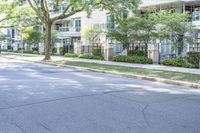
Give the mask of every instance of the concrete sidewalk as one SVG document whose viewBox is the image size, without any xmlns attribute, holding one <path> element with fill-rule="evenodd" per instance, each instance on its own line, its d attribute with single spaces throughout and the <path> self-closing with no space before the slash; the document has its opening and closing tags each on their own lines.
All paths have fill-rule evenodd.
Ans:
<svg viewBox="0 0 200 133">
<path fill-rule="evenodd" d="M 96 60 L 86 59 L 72 58 L 68 58 L 60 56 L 53 56 L 51 57 L 52 61 L 64 61 L 62 60 L 69 61 L 77 61 L 91 63 L 103 64 L 110 65 L 123 66 L 128 67 L 139 68 L 143 68 L 156 70 L 160 70 L 169 71 L 178 72 L 194 74 L 200 74 L 200 69 L 183 68 L 177 67 L 173 67 L 160 65 L 150 64 L 142 64 L 126 63 L 119 62 L 107 61 Z M 32 60 L 33 61 L 38 61 L 42 60 L 44 56 L 42 55 L 25 54 L 23 54 L 23 55 L 24 58 L 28 58 Z M 22 54 L 16 53 L 12 53 L 4 52 L 1 54 L 6 55 L 10 55 L 10 57 L 18 56 Z"/>
</svg>

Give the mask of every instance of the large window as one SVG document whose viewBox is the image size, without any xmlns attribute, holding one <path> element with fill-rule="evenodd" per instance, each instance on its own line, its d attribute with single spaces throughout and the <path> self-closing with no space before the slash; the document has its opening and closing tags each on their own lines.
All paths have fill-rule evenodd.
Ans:
<svg viewBox="0 0 200 133">
<path fill-rule="evenodd" d="M 107 16 L 107 26 L 108 30 L 111 30 L 116 28 L 116 24 L 115 19 L 118 18 L 122 19 L 122 20 L 127 18 L 128 16 L 128 12 L 121 12 L 123 13 L 116 14 L 112 14 L 108 13 Z"/>
</svg>

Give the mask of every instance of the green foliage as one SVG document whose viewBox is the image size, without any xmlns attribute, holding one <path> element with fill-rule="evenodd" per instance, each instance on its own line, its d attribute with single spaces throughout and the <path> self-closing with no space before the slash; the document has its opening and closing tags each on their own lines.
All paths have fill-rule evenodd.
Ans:
<svg viewBox="0 0 200 133">
<path fill-rule="evenodd" d="M 68 57 L 74 58 L 79 56 L 77 54 L 69 53 L 65 53 L 66 54 L 63 56 Z"/>
<path fill-rule="evenodd" d="M 188 21 L 189 15 L 187 12 L 181 13 L 173 13 L 170 11 L 159 11 L 147 10 L 145 14 L 141 17 L 142 16 L 138 16 L 130 17 L 124 20 L 120 20 L 116 21 L 119 26 L 113 30 L 109 31 L 108 35 L 111 39 L 116 40 L 124 44 L 128 44 L 134 41 L 138 41 L 145 44 L 145 57 L 147 54 L 147 49 L 149 42 L 154 40 L 157 39 L 164 40 L 168 39 L 172 40 L 175 47 L 176 48 L 183 48 L 183 36 L 187 33 L 193 31 L 192 25 Z M 190 39 L 191 41 L 190 37 L 187 37 L 188 42 Z"/>
<path fill-rule="evenodd" d="M 33 51 L 31 50 L 27 50 L 29 51 L 24 51 L 24 53 L 31 54 L 33 54 Z"/>
<path fill-rule="evenodd" d="M 59 48 L 60 54 L 60 55 L 64 55 L 64 48 L 62 47 Z"/>
<path fill-rule="evenodd" d="M 39 52 L 37 51 L 33 51 L 32 54 L 39 54 Z"/>
<path fill-rule="evenodd" d="M 55 55 L 57 52 L 57 48 L 52 48 L 52 53 Z"/>
<path fill-rule="evenodd" d="M 97 41 L 99 37 L 102 32 L 103 31 L 99 28 L 85 28 L 85 29 L 81 31 L 81 37 L 83 37 L 87 42 L 91 44 L 94 43 L 96 42 L 94 41 Z"/>
<path fill-rule="evenodd" d="M 120 62 L 136 63 L 143 64 L 153 64 L 153 63 L 152 59 L 150 59 L 146 57 L 133 56 L 129 56 L 121 55 L 119 56 L 115 56 L 113 57 L 113 61 Z"/>
<path fill-rule="evenodd" d="M 193 64 L 196 68 L 200 67 L 199 64 L 200 66 L 199 62 L 200 64 L 200 52 L 196 52 L 192 51 L 193 52 L 188 52 L 186 58 L 189 63 Z"/>
<path fill-rule="evenodd" d="M 7 52 L 13 52 L 13 50 L 12 49 L 8 49 Z"/>
<path fill-rule="evenodd" d="M 41 43 L 42 39 L 43 41 L 42 34 L 40 31 L 36 30 L 30 30 L 26 32 L 27 36 L 28 37 L 24 38 L 24 41 L 28 44 L 34 44 L 38 45 L 40 41 Z"/>
<path fill-rule="evenodd" d="M 40 49 L 36 48 L 32 48 L 32 51 L 38 51 Z"/>
<path fill-rule="evenodd" d="M 102 56 L 98 56 L 90 54 L 83 53 L 85 54 L 81 54 L 78 56 L 79 58 L 90 59 L 103 60 L 103 57 Z"/>
<path fill-rule="evenodd" d="M 128 52 L 128 56 L 144 56 L 145 55 L 144 51 L 136 50 L 129 50 Z"/>
<path fill-rule="evenodd" d="M 189 68 L 193 68 L 194 66 L 186 60 L 182 58 L 178 57 L 179 58 L 171 58 L 164 60 L 161 64 L 169 66 L 184 67 Z"/>
<path fill-rule="evenodd" d="M 157 30 L 159 34 L 159 38 L 162 39 L 170 39 L 173 43 L 176 46 L 173 48 L 182 48 L 184 47 L 182 38 L 185 34 L 189 32 L 193 32 L 194 30 L 192 25 L 189 21 L 190 16 L 188 12 L 179 13 L 175 12 L 172 13 L 171 11 L 161 10 L 163 11 L 157 12 L 155 13 L 150 15 L 150 18 L 156 21 L 159 25 L 157 28 Z M 191 41 L 192 36 L 191 37 L 187 37 L 188 42 L 190 39 Z"/>
<path fill-rule="evenodd" d="M 101 48 L 94 48 L 93 51 L 93 55 L 98 56 L 102 56 Z"/>
</svg>

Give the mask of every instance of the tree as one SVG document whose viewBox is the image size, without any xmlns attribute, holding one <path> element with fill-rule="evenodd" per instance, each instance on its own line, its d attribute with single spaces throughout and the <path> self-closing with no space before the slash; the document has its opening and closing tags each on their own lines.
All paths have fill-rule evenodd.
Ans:
<svg viewBox="0 0 200 133">
<path fill-rule="evenodd" d="M 42 37 L 42 33 L 39 31 L 32 28 L 33 29 L 29 30 L 22 35 L 24 35 L 23 39 L 27 44 L 34 45 L 34 46 L 38 51 L 39 45 L 39 44 L 42 40 L 43 38 Z"/>
<path fill-rule="evenodd" d="M 84 11 L 86 11 L 89 15 L 94 8 L 95 8 L 108 10 L 112 12 L 124 10 L 129 9 L 135 9 L 139 1 L 140 0 L 37 0 L 39 1 L 33 0 L 28 0 L 28 2 L 31 7 L 36 13 L 39 18 L 42 22 L 45 28 L 45 56 L 44 60 L 49 60 L 50 58 L 51 37 L 51 32 L 52 24 L 56 21 L 62 19 L 68 18 L 73 15 L 79 12 Z M 63 11 L 57 15 L 55 16 L 51 16 L 51 13 L 56 10 L 58 10 L 61 5 L 63 7 Z"/>
<path fill-rule="evenodd" d="M 188 22 L 189 15 L 187 12 L 179 13 L 173 13 L 170 11 L 161 11 L 147 10 L 145 14 L 142 16 L 138 16 L 130 17 L 122 21 L 117 21 L 119 26 L 119 27 L 108 33 L 109 36 L 113 39 L 122 42 L 123 44 L 127 44 L 131 42 L 132 41 L 137 41 L 141 42 L 145 44 L 145 54 L 147 57 L 147 51 L 149 42 L 153 40 L 158 39 L 162 40 L 169 39 L 173 42 L 174 46 L 178 48 L 183 46 L 183 38 L 186 33 L 191 32 L 193 28 L 192 27 L 191 23 Z"/>
<path fill-rule="evenodd" d="M 113 29 L 109 29 L 109 31 L 107 33 L 108 37 L 109 37 L 114 40 L 118 41 L 122 43 L 124 48 L 127 48 L 130 42 L 130 39 L 128 35 L 128 23 L 127 19 L 117 19 L 117 21 L 118 27 Z"/>
<path fill-rule="evenodd" d="M 1 15 L 0 20 L 0 28 L 6 28 L 5 24 L 7 21 L 8 20 L 12 19 L 16 16 L 13 15 L 14 10 L 16 6 L 16 3 L 15 2 L 11 2 L 6 0 L 1 0 L 0 5 L 0 17 Z"/>
<path fill-rule="evenodd" d="M 129 28 L 128 34 L 129 38 L 131 38 L 133 40 L 141 42 L 145 44 L 145 56 L 147 56 L 148 45 L 151 40 L 153 40 L 157 38 L 158 34 L 156 27 L 156 20 L 155 22 L 152 18 L 151 20 L 148 16 L 144 17 L 134 17 L 128 18 L 128 30 Z"/>
<path fill-rule="evenodd" d="M 190 32 L 194 32 L 193 26 L 192 25 L 189 21 L 190 16 L 188 12 L 179 13 L 170 11 L 165 11 L 163 10 L 161 11 L 150 15 L 150 17 L 154 19 L 160 25 L 157 27 L 158 33 L 159 31 L 159 36 L 161 40 L 164 39 L 170 39 L 175 48 L 182 49 L 184 46 L 184 37 L 186 37 L 185 34 Z M 187 40 L 189 40 L 192 38 L 188 37 L 187 36 Z"/>
<path fill-rule="evenodd" d="M 147 16 L 140 17 L 142 16 L 138 16 L 130 17 L 122 21 L 118 21 L 119 26 L 120 27 L 110 32 L 109 33 L 110 37 L 116 40 L 121 42 L 125 45 L 127 46 L 130 42 L 134 41 L 138 41 L 144 43 L 145 45 L 145 56 L 147 56 L 148 43 L 152 40 L 156 38 L 158 34 L 156 30 L 156 22 L 148 17 L 148 14 L 145 15 Z"/>
<path fill-rule="evenodd" d="M 81 33 L 81 37 L 82 37 L 90 44 L 95 43 L 97 40 L 97 38 L 98 40 L 100 35 L 103 31 L 99 28 L 94 28 L 88 27 L 84 29 Z"/>
</svg>

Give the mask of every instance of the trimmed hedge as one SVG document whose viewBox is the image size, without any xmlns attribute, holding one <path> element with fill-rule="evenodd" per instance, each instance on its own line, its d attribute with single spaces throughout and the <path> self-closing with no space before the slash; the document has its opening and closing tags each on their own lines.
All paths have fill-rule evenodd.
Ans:
<svg viewBox="0 0 200 133">
<path fill-rule="evenodd" d="M 178 57 L 179 58 L 171 58 L 164 60 L 161 64 L 168 66 L 183 67 L 188 68 L 192 68 L 195 66 L 193 65 L 186 60 L 182 58 Z"/>
<path fill-rule="evenodd" d="M 140 51 L 139 49 L 139 51 L 135 50 L 129 50 L 128 52 L 128 56 L 144 56 L 145 54 L 145 52 L 144 51 Z"/>
<path fill-rule="evenodd" d="M 39 54 L 39 52 L 38 51 L 34 51 L 31 53 L 35 54 Z"/>
<path fill-rule="evenodd" d="M 200 66 L 199 67 L 200 63 L 199 65 L 200 56 L 200 52 L 196 52 L 192 51 L 193 52 L 188 52 L 186 58 L 188 62 L 194 65 L 194 67 L 199 68 Z"/>
<path fill-rule="evenodd" d="M 79 56 L 77 54 L 69 53 L 65 53 L 66 54 L 63 56 L 68 57 L 74 58 Z"/>
<path fill-rule="evenodd" d="M 113 61 L 120 62 L 136 63 L 143 64 L 153 64 L 153 63 L 152 59 L 145 57 L 133 56 L 129 56 L 121 55 L 119 56 L 115 56 L 113 57 Z"/>
<path fill-rule="evenodd" d="M 85 54 L 81 54 L 77 57 L 87 59 L 93 59 L 101 60 L 105 59 L 101 56 L 98 56 L 90 54 L 89 54 L 83 53 Z"/>
</svg>

